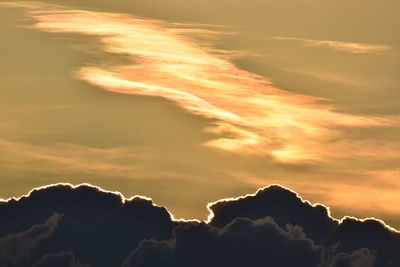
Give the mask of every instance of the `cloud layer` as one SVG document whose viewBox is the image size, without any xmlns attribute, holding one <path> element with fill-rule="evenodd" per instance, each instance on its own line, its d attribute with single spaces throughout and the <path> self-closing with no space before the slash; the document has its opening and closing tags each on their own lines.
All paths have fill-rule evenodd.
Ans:
<svg viewBox="0 0 400 267">
<path fill-rule="evenodd" d="M 336 267 L 348 266 L 357 267 L 390 266 L 399 266 L 400 234 L 387 226 L 381 221 L 374 219 L 359 220 L 349 217 L 339 221 L 330 217 L 328 209 L 321 205 L 313 205 L 301 199 L 297 194 L 282 187 L 275 185 L 261 189 L 257 193 L 234 199 L 227 199 L 209 204 L 210 213 L 209 222 L 174 220 L 166 208 L 155 206 L 150 199 L 137 196 L 127 199 L 118 193 L 104 191 L 99 188 L 88 185 L 72 186 L 68 184 L 58 184 L 33 190 L 29 194 L 18 199 L 11 199 L 0 204 L 0 263 L 5 266 L 148 266 L 273 266 Z"/>
<path fill-rule="evenodd" d="M 38 30 L 55 33 L 74 33 L 98 37 L 105 51 L 126 56 L 132 64 L 126 65 L 86 66 L 77 70 L 77 77 L 101 88 L 117 93 L 161 97 L 175 102 L 188 112 L 217 121 L 206 130 L 221 137 L 207 142 L 206 145 L 243 154 L 267 155 L 279 161 L 287 163 L 323 161 L 329 158 L 343 157 L 343 149 L 350 144 L 330 145 L 330 140 L 340 135 L 334 128 L 343 127 L 383 127 L 398 124 L 398 118 L 366 116 L 337 112 L 334 107 L 320 102 L 327 99 L 287 92 L 274 86 L 270 81 L 263 77 L 236 67 L 231 60 L 232 52 L 214 49 L 198 42 L 192 35 L 218 35 L 230 33 L 201 28 L 190 25 L 138 18 L 129 15 L 81 10 L 36 10 L 30 12 L 30 16 L 37 21 L 33 26 Z M 370 46 L 323 41 L 320 45 L 328 46 L 338 49 L 354 49 L 351 51 L 372 50 Z"/>
</svg>

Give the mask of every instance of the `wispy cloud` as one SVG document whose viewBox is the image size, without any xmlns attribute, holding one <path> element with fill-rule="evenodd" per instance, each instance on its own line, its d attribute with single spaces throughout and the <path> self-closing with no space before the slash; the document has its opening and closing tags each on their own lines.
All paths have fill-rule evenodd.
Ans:
<svg viewBox="0 0 400 267">
<path fill-rule="evenodd" d="M 394 48 L 390 46 L 377 44 L 369 44 L 350 42 L 344 42 L 328 40 L 317 40 L 301 38 L 287 37 L 273 37 L 273 39 L 278 40 L 296 41 L 301 43 L 306 46 L 320 47 L 324 47 L 332 49 L 339 51 L 343 51 L 352 53 L 357 54 L 365 54 L 370 53 L 368 54 L 385 53 L 390 52 L 394 50 Z"/>
<path fill-rule="evenodd" d="M 205 49 L 178 29 L 177 25 L 157 20 L 147 20 L 126 15 L 75 10 L 70 11 L 34 11 L 29 14 L 38 22 L 33 26 L 42 31 L 62 33 L 77 33 L 99 37 L 108 52 L 125 55 L 131 58 L 132 64 L 124 66 L 86 66 L 77 71 L 77 77 L 107 90 L 119 93 L 162 97 L 176 102 L 187 111 L 208 118 L 217 119 L 218 123 L 208 130 L 222 135 L 220 139 L 210 141 L 207 145 L 226 150 L 244 153 L 252 153 L 269 155 L 281 161 L 289 162 L 307 160 L 318 160 L 321 156 L 319 151 L 324 151 L 320 144 L 337 134 L 330 128 L 337 126 L 356 127 L 387 126 L 394 122 L 390 119 L 354 115 L 336 112 L 332 106 L 317 104 L 322 99 L 309 96 L 289 93 L 273 86 L 269 81 L 262 77 L 237 68 L 226 56 L 216 55 Z M 333 42 L 304 40 L 307 42 L 360 52 L 385 50 L 385 47 L 365 46 Z M 195 29 L 195 33 L 202 33 L 202 29 Z"/>
</svg>

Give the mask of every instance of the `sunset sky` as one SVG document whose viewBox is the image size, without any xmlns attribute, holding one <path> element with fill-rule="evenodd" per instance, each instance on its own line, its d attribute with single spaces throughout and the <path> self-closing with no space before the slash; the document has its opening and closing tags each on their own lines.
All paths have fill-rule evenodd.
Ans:
<svg viewBox="0 0 400 267">
<path fill-rule="evenodd" d="M 4 199 L 25 194 L 34 187 L 61 182 L 76 184 L 88 183 L 129 196 L 140 195 L 151 197 L 155 203 L 165 206 L 178 218 L 207 219 L 206 204 L 223 198 L 240 196 L 272 184 L 279 184 L 296 191 L 305 199 L 329 206 L 337 219 L 345 215 L 380 218 L 400 230 L 400 33 L 399 0 L 343 0 L 331 1 L 309 0 L 202 0 L 109 1 L 101 0 L 51 0 L 43 2 L 31 1 L 0 1 L 0 196 Z"/>
</svg>

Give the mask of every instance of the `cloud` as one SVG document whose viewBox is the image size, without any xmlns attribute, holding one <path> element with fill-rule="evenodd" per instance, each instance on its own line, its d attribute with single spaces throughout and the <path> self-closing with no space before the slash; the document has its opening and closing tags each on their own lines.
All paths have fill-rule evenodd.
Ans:
<svg viewBox="0 0 400 267">
<path fill-rule="evenodd" d="M 81 263 L 78 258 L 77 260 L 72 252 L 60 252 L 62 253 L 54 254 L 47 254 L 43 256 L 40 260 L 33 264 L 33 267 L 55 267 L 53 266 L 62 267 L 88 267 L 91 265 Z"/>
<path fill-rule="evenodd" d="M 270 217 L 254 221 L 243 218 L 237 218 L 222 229 L 201 223 L 190 223 L 174 228 L 174 239 L 170 241 L 148 241 L 142 242 L 129 259 L 124 263 L 124 267 L 132 266 L 139 267 L 162 266 L 208 266 L 212 267 L 217 266 L 266 266 L 266 265 L 287 267 L 292 266 L 318 267 L 323 257 L 323 247 L 315 245 L 312 241 L 306 238 L 300 227 L 288 227 L 288 229 L 280 229 Z"/>
<path fill-rule="evenodd" d="M 4 237 L 0 238 L 0 262 L 2 266 L 21 266 L 26 263 L 30 261 L 32 252 L 40 245 L 40 243 L 54 233 L 59 221 L 63 216 L 59 214 L 55 213 L 42 224 L 33 225 L 28 229 L 19 233 L 12 233 Z"/>
<path fill-rule="evenodd" d="M 31 226 L 37 224 L 54 213 L 63 214 L 63 218 L 59 223 L 56 231 L 37 247 L 32 255 L 32 263 L 36 262 L 45 255 L 70 251 L 84 263 L 88 263 L 92 266 L 116 266 L 115 263 L 121 261 L 135 248 L 142 239 L 167 239 L 171 237 L 173 228 L 177 222 L 172 221 L 167 210 L 153 205 L 151 201 L 142 197 L 134 197 L 130 199 L 124 199 L 120 194 L 104 191 L 96 187 L 83 185 L 75 188 L 65 183 L 60 185 L 45 187 L 31 191 L 28 195 L 18 199 L 13 199 L 0 204 L 1 229 L 4 229 L 2 235 L 18 233 Z M 19 254 L 9 254 L 19 258 Z"/>
<path fill-rule="evenodd" d="M 339 221 L 331 217 L 329 209 L 321 204 L 313 204 L 303 200 L 295 193 L 279 186 L 271 186 L 260 190 L 255 194 L 235 199 L 228 199 L 210 203 L 208 207 L 210 211 L 209 223 L 218 227 L 223 227 L 236 218 L 242 217 L 256 220 L 270 215 L 281 228 L 287 225 L 296 225 L 302 228 L 305 234 L 317 243 L 329 247 L 336 246 L 337 250 L 348 253 L 363 248 L 367 248 L 372 251 L 378 251 L 376 260 L 379 266 L 386 266 L 381 264 L 391 258 L 399 260 L 397 252 L 400 248 L 400 237 L 398 232 L 393 229 L 391 229 L 380 220 L 372 219 L 359 220 L 351 217 L 346 217 Z"/>
<path fill-rule="evenodd" d="M 101 66 L 89 64 L 75 71 L 77 77 L 99 87 L 116 93 L 160 97 L 173 101 L 186 111 L 216 121 L 206 130 L 220 137 L 204 143 L 208 146 L 242 154 L 267 155 L 278 161 L 287 163 L 312 162 L 324 160 L 345 155 L 341 149 L 331 145 L 327 152 L 324 145 L 341 134 L 332 128 L 345 127 L 387 127 L 398 123 L 398 118 L 390 118 L 375 116 L 364 116 L 336 111 L 334 106 L 319 103 L 325 99 L 287 92 L 274 86 L 270 81 L 259 75 L 237 68 L 232 61 L 231 52 L 217 53 L 207 44 L 201 43 L 187 33 L 208 36 L 218 36 L 227 32 L 198 28 L 198 25 L 189 26 L 158 20 L 145 19 L 122 14 L 98 12 L 83 10 L 47 10 L 39 7 L 28 14 L 37 21 L 32 27 L 41 31 L 55 33 L 75 33 L 97 37 L 104 50 L 110 53 L 123 55 L 132 63 L 121 66 L 109 65 Z"/>
<path fill-rule="evenodd" d="M 297 194 L 279 186 L 271 186 L 264 190 L 260 190 L 254 195 L 238 199 L 228 199 L 209 204 L 208 209 L 210 210 L 209 223 L 217 227 L 223 227 L 236 218 L 241 217 L 248 218 L 254 220 L 260 219 L 269 216 L 273 218 L 279 226 L 284 227 L 288 224 L 301 226 L 306 234 L 314 240 L 321 242 L 337 227 L 338 222 L 332 219 L 327 208 L 321 205 L 312 205 L 308 202 L 304 202 L 299 198 Z"/>
<path fill-rule="evenodd" d="M 348 42 L 344 42 L 327 40 L 317 40 L 301 38 L 287 37 L 272 37 L 276 40 L 296 41 L 301 43 L 306 46 L 319 47 L 323 47 L 328 48 L 339 51 L 349 52 L 355 54 L 379 54 L 384 53 L 393 52 L 394 48 L 390 46 L 384 45 L 368 44 Z"/>
<path fill-rule="evenodd" d="M 365 267 L 399 265 L 400 234 L 377 219 L 360 220 L 348 217 L 340 221 L 330 217 L 329 209 L 319 204 L 314 205 L 301 199 L 296 193 L 276 185 L 260 189 L 257 193 L 234 199 L 226 199 L 209 204 L 209 208 L 211 212 L 209 222 L 177 220 L 164 208 L 154 205 L 150 199 L 137 196 L 127 199 L 117 192 L 111 192 L 89 185 L 74 186 L 67 184 L 59 184 L 35 189 L 25 196 L 0 203 L 0 237 L 1 251 L 0 264 L 12 264 L 9 266 L 80 266 L 227 266 L 265 266 L 269 264 L 282 266 Z M 23 253 L 14 253 L 16 248 Z"/>
<path fill-rule="evenodd" d="M 351 253 L 344 253 L 342 252 L 335 255 L 331 257 L 329 257 L 325 260 L 324 267 L 348 267 L 346 266 L 353 267 L 372 267 L 374 266 L 376 261 L 376 257 L 373 252 L 369 250 L 364 248 L 365 249 L 360 249 L 355 251 Z"/>
<path fill-rule="evenodd" d="M 223 266 L 275 266 L 290 267 L 294 266 L 303 267 L 342 267 L 346 266 L 357 267 L 373 267 L 375 262 L 375 254 L 367 248 L 357 250 L 350 253 L 342 252 L 336 253 L 334 249 L 326 250 L 322 245 L 317 245 L 303 233 L 301 227 L 288 225 L 284 228 L 280 228 L 270 216 L 255 221 L 245 218 L 237 218 L 221 229 L 201 223 L 193 223 L 177 227 L 174 231 L 174 239 L 167 241 L 159 241 L 149 240 L 141 242 L 139 246 L 126 260 L 122 266 L 126 267 L 133 266 L 137 267 L 164 266 L 208 266 L 212 267 Z"/>
<path fill-rule="evenodd" d="M 181 217 L 203 218 L 207 215 L 204 207 L 207 202 L 224 197 L 224 192 L 237 195 L 270 183 L 279 183 L 305 194 L 296 184 L 313 184 L 320 192 L 314 191 L 314 201 L 322 201 L 336 210 L 343 209 L 358 216 L 384 216 L 397 220 L 399 208 L 387 203 L 398 203 L 396 190 L 378 176 L 365 172 L 388 169 L 398 165 L 398 128 L 374 127 L 368 123 L 369 116 L 363 116 L 351 107 L 359 104 L 366 107 L 375 106 L 377 111 L 367 114 L 382 114 L 388 103 L 379 96 L 397 101 L 385 88 L 394 82 L 387 76 L 377 78 L 383 73 L 395 77 L 394 64 L 385 61 L 392 57 L 358 56 L 334 52 L 320 53 L 322 49 L 295 49 L 284 42 L 271 41 L 269 36 L 307 36 L 315 40 L 354 40 L 367 44 L 394 44 L 384 39 L 378 40 L 332 35 L 330 30 L 323 35 L 314 33 L 302 34 L 286 31 L 276 25 L 284 19 L 272 20 L 270 8 L 268 17 L 262 14 L 260 24 L 279 29 L 279 33 L 264 33 L 265 28 L 252 26 L 258 36 L 226 35 L 222 28 L 213 28 L 203 25 L 190 25 L 119 14 L 83 11 L 60 7 L 33 4 L 29 7 L 36 11 L 27 15 L 41 17 L 36 20 L 20 18 L 20 10 L 3 10 L 12 20 L 4 24 L 34 25 L 42 19 L 50 19 L 40 26 L 65 27 L 57 23 L 57 10 L 64 20 L 81 17 L 80 23 L 68 32 L 53 34 L 44 34 L 47 28 L 15 27 L 7 26 L 7 47 L 14 47 L 14 53 L 3 52 L 11 59 L 3 62 L 6 69 L 12 64 L 14 72 L 22 67 L 26 72 L 40 70 L 42 78 L 35 83 L 31 80 L 7 79 L 20 86 L 2 86 L 13 95 L 4 99 L 4 122 L 0 140 L 3 197 L 21 194 L 33 186 L 62 181 L 77 183 L 93 182 L 110 189 L 146 193 L 171 208 Z M 155 38 L 165 37 L 182 59 L 189 54 L 179 47 L 191 48 L 196 58 L 218 59 L 211 72 L 191 61 L 177 63 L 184 65 L 183 72 L 197 65 L 196 77 L 207 77 L 206 81 L 216 81 L 222 75 L 219 67 L 223 63 L 236 70 L 247 69 L 241 73 L 249 78 L 260 77 L 260 81 L 270 81 L 253 73 L 260 73 L 274 81 L 273 88 L 333 98 L 337 95 L 349 105 L 342 105 L 343 101 L 299 110 L 295 104 L 292 111 L 280 100 L 300 96 L 289 93 L 276 99 L 276 106 L 259 102 L 242 105 L 239 98 L 230 98 L 234 90 L 228 90 L 214 99 L 213 83 L 196 91 L 184 85 L 178 70 L 161 68 L 173 55 L 147 38 L 140 38 L 141 31 L 154 34 Z M 147 85 L 158 85 L 197 95 L 203 93 L 213 106 L 220 106 L 225 99 L 230 106 L 225 107 L 244 119 L 245 125 L 238 125 L 221 117 L 204 120 L 205 113 L 194 116 L 177 104 L 180 97 L 172 94 L 170 101 L 156 97 L 139 97 L 117 93 L 102 92 L 99 88 L 79 81 L 65 82 L 71 78 L 70 69 L 81 70 L 81 64 L 120 74 L 120 67 L 138 76 L 116 77 L 127 82 L 145 79 Z M 108 42 L 112 36 L 70 34 L 82 31 L 91 17 L 106 26 L 114 25 L 116 34 L 129 33 L 120 38 L 132 40 L 115 53 L 121 44 Z M 358 85 L 338 88 L 338 84 L 314 83 L 294 74 L 291 70 L 323 73 L 342 82 L 357 81 Z M 231 49 L 249 49 L 269 53 L 269 57 L 252 57 L 265 63 L 259 66 L 251 60 L 247 65 L 237 64 Z M 335 121 L 321 121 L 349 111 L 358 118 L 365 118 L 367 126 L 338 126 Z M 21 107 L 20 101 L 34 103 L 43 108 L 43 104 L 59 105 L 69 103 L 68 111 L 44 110 L 40 113 L 28 106 Z M 140 9 L 144 2 L 124 3 L 124 11 L 149 17 L 161 17 L 132 12 L 134 8 Z M 397 118 L 373 117 L 386 126 L 395 122 Z M 255 94 L 254 87 L 246 88 L 243 100 Z M 185 190 L 187 185 L 208 194 L 194 194 Z M 154 65 L 161 66 L 160 79 L 153 76 Z M 47 84 L 48 76 L 57 65 L 59 77 L 54 76 Z M 273 69 L 288 70 L 281 73 L 282 82 L 278 81 Z M 172 114 L 164 106 L 169 106 L 186 118 Z M 208 147 L 224 149 L 236 154 L 222 153 Z M 129 43 L 136 52 L 123 53 Z M 194 2 L 184 5 L 199 12 Z M 236 1 L 236 10 L 248 5 Z M 183 21 L 173 15 L 168 15 L 170 21 Z M 36 62 L 49 62 L 43 70 Z M 253 41 L 263 47 L 261 51 L 252 46 Z M 92 1 L 99 9 L 108 10 L 97 3 L 103 1 Z M 215 52 L 215 47 L 227 49 L 223 53 Z M 278 61 L 290 61 L 296 64 L 282 65 Z M 388 189 L 374 186 L 382 181 Z M 256 186 L 249 177 L 260 178 Z M 305 97 L 315 104 L 320 99 Z M 188 84 L 204 84 L 202 79 Z M 109 62 L 117 62 L 127 65 L 115 66 Z M 230 81 L 221 79 L 221 84 L 225 86 Z M 248 174 L 234 180 L 238 173 Z M 32 62 L 23 68 L 20 62 Z M 200 124 L 192 125 L 192 120 L 200 120 Z M 232 26 L 229 30 L 246 31 Z M 191 201 L 181 201 L 191 194 Z M 359 76 L 365 68 L 372 70 Z M 233 89 L 244 83 L 240 79 Z M 234 16 L 238 22 L 249 22 Z M 71 51 L 78 43 L 80 50 Z M 23 77 L 17 72 L 10 77 Z M 202 1 L 199 5 L 215 5 Z M 228 13 L 243 15 L 230 9 Z M 347 119 L 338 119 L 337 123 L 344 123 Z M 150 43 L 143 47 L 139 41 Z M 371 97 L 372 87 L 377 95 Z M 166 14 L 172 11 L 160 8 Z M 188 12 L 176 12 L 187 16 Z M 18 92 L 26 92 L 22 98 Z M 336 104 L 342 113 L 335 110 Z M 14 39 L 13 36 L 28 37 Z M 170 0 L 161 4 L 167 6 Z M 164 55 L 158 59 L 155 54 Z M 265 123 L 256 127 L 257 122 Z M 204 134 L 203 129 L 212 134 Z M 199 147 L 204 142 L 207 147 Z M 328 190 L 333 187 L 341 190 Z"/>
</svg>

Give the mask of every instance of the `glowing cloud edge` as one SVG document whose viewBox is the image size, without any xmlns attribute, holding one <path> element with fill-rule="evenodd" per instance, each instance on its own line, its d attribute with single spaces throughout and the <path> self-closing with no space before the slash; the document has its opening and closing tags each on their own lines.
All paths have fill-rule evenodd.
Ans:
<svg viewBox="0 0 400 267">
<path fill-rule="evenodd" d="M 347 215 L 340 219 L 333 217 L 331 213 L 330 207 L 320 203 L 319 202 L 313 203 L 301 197 L 297 192 L 279 184 L 271 184 L 267 186 L 259 188 L 256 192 L 247 194 L 241 196 L 224 198 L 213 202 L 209 202 L 206 206 L 209 214 L 206 220 L 176 218 L 172 212 L 166 207 L 155 203 L 151 197 L 140 195 L 134 195 L 128 198 L 118 191 L 107 190 L 95 185 L 88 183 L 82 183 L 74 185 L 74 184 L 62 182 L 58 183 L 50 184 L 33 188 L 28 193 L 18 197 L 13 197 L 6 199 L 0 198 L 0 205 L 12 201 L 18 201 L 23 198 L 29 198 L 32 193 L 38 191 L 53 187 L 62 186 L 67 186 L 72 189 L 76 189 L 83 186 L 91 187 L 99 191 L 99 192 L 117 195 L 121 199 L 122 203 L 136 199 L 146 200 L 151 202 L 152 206 L 165 209 L 170 216 L 172 222 L 196 222 L 209 224 L 214 217 L 214 213 L 210 207 L 216 204 L 237 201 L 255 196 L 262 191 L 274 187 L 279 187 L 292 193 L 304 204 L 307 204 L 314 208 L 318 206 L 325 208 L 327 211 L 328 218 L 340 224 L 347 219 L 351 219 L 360 222 L 364 222 L 370 220 L 376 221 L 384 226 L 388 230 L 395 233 L 400 234 L 400 231 L 389 225 L 383 220 L 375 217 L 358 218 L 353 216 Z"/>
</svg>

